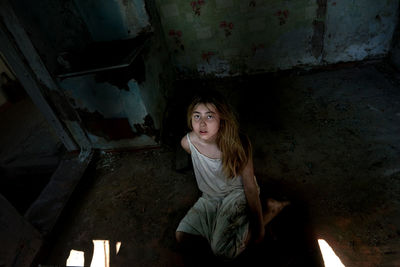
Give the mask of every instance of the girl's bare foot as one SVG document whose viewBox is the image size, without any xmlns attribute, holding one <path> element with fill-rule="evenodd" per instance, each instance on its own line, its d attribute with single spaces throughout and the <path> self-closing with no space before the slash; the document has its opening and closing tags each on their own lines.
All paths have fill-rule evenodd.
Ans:
<svg viewBox="0 0 400 267">
<path fill-rule="evenodd" d="M 290 204 L 290 201 L 280 201 L 270 198 L 268 198 L 266 204 L 266 210 L 263 215 L 264 222 L 264 226 L 268 224 L 274 217 L 278 215 L 281 210 L 285 207 Z"/>
</svg>

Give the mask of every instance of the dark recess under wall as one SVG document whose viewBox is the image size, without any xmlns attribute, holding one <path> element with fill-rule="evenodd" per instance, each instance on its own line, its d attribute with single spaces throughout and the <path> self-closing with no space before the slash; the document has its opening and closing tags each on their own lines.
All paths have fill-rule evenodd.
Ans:
<svg viewBox="0 0 400 267">
<path fill-rule="evenodd" d="M 106 118 L 101 114 L 97 111 L 93 112 L 88 111 L 79 109 L 78 112 L 86 129 L 92 134 L 102 137 L 109 141 L 113 140 L 117 140 L 134 138 L 143 134 L 147 135 L 153 138 L 157 141 L 160 135 L 159 130 L 156 129 L 154 125 L 154 121 L 150 115 L 146 115 L 143 119 L 144 123 L 140 124 L 138 123 L 134 125 L 136 131 L 133 131 L 128 119 L 126 118 Z"/>
<path fill-rule="evenodd" d="M 99 83 L 103 83 L 107 82 L 113 85 L 122 90 L 129 91 L 128 83 L 133 79 L 139 84 L 145 81 L 145 65 L 142 57 L 138 57 L 128 66 L 123 68 L 113 69 L 103 71 L 96 73 L 95 80 Z"/>
<path fill-rule="evenodd" d="M 74 51 L 67 51 L 58 55 L 58 62 L 60 65 L 57 76 L 61 79 L 77 76 L 80 76 L 92 73 L 96 73 L 108 70 L 122 69 L 138 65 L 139 67 L 143 67 L 142 65 L 134 60 L 139 56 L 141 51 L 147 44 L 152 35 L 149 33 L 145 33 L 131 39 L 103 42 L 94 42 L 82 49 Z M 133 67 L 134 71 L 138 71 L 138 67 Z M 144 80 L 139 76 L 139 80 Z M 141 69 L 139 73 L 143 73 Z"/>
<path fill-rule="evenodd" d="M 132 129 L 127 118 L 104 118 L 104 116 L 97 111 L 95 112 L 90 112 L 83 110 L 77 110 L 82 120 L 83 124 L 88 131 L 93 134 L 104 138 L 109 141 L 112 140 L 118 140 L 128 138 L 133 138 L 138 135 Z"/>
<path fill-rule="evenodd" d="M 26 212 L 30 206 L 36 199 L 49 181 L 55 169 L 42 170 L 44 171 L 38 173 L 38 169 L 33 170 L 14 170 L 2 168 L 0 170 L 0 175 L 2 178 L 0 181 L 0 192 L 22 215 Z"/>
</svg>

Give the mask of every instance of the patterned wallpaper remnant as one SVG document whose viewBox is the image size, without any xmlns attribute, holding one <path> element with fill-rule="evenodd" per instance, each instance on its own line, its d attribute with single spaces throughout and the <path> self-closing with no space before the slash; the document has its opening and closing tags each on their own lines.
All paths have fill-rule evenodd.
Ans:
<svg viewBox="0 0 400 267">
<path fill-rule="evenodd" d="M 374 57 L 387 53 L 397 17 L 398 0 L 389 0 L 385 1 L 367 0 L 350 1 L 338 0 L 226 0 L 155 0 L 159 11 L 164 32 L 176 68 L 183 77 L 194 75 L 231 76 L 249 73 L 265 72 L 304 66 L 311 66 L 334 63 L 337 57 L 340 61 L 361 60 L 369 56 Z M 373 49 L 368 46 L 369 36 L 376 36 Z M 329 43 L 333 41 L 339 47 L 353 47 L 350 49 L 336 49 Z M 364 34 L 360 34 L 359 28 L 371 25 Z M 376 17 L 384 18 L 378 26 Z M 362 53 L 357 52 L 356 46 L 366 51 Z M 345 21 L 346 27 L 337 27 Z"/>
<path fill-rule="evenodd" d="M 230 36 L 232 33 L 233 27 L 233 23 L 231 22 L 222 21 L 221 23 L 220 21 L 220 28 L 222 28 L 224 30 L 225 34 L 226 37 Z"/>
<path fill-rule="evenodd" d="M 215 53 L 211 51 L 207 51 L 209 52 L 203 52 L 202 55 L 202 59 L 206 61 L 208 63 L 210 63 L 210 60 L 213 55 L 215 55 Z"/>
<path fill-rule="evenodd" d="M 182 41 L 181 36 L 182 38 L 182 32 L 180 30 L 176 30 L 172 29 L 169 31 L 169 35 L 175 42 L 175 47 L 174 52 L 178 52 L 178 49 L 183 50 L 184 50 L 184 44 L 183 46 Z"/>
<path fill-rule="evenodd" d="M 195 15 L 200 16 L 201 12 L 200 13 L 201 9 L 201 6 L 205 4 L 205 1 L 203 0 L 197 0 L 199 1 L 194 1 L 190 2 L 190 4 L 192 7 L 192 9 Z"/>
<path fill-rule="evenodd" d="M 279 21 L 279 25 L 281 25 L 285 24 L 287 19 L 288 19 L 289 15 L 289 11 L 287 10 L 279 10 L 274 14 L 277 18 L 278 16 Z"/>
</svg>

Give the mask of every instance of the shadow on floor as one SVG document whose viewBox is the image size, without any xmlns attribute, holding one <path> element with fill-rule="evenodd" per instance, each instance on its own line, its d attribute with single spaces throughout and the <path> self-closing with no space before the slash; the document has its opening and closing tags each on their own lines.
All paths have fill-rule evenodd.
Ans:
<svg viewBox="0 0 400 267">
<path fill-rule="evenodd" d="M 56 169 L 66 151 L 63 145 L 56 135 L 54 130 L 50 127 L 45 118 L 31 100 L 26 94 L 19 93 L 14 97 L 0 109 L 0 125 L 2 125 L 0 133 L 0 178 L 0 192 L 22 215 L 36 199 L 49 181 L 51 176 Z"/>
<path fill-rule="evenodd" d="M 323 267 L 324 265 L 317 240 L 314 235 L 309 222 L 308 213 L 306 207 L 298 201 L 294 201 L 291 205 L 287 206 L 266 228 L 266 234 L 263 242 L 257 245 L 253 245 L 249 247 L 233 261 L 226 261 L 220 260 L 213 256 L 206 243 L 202 248 L 200 253 L 194 253 L 184 258 L 185 266 L 220 266 L 224 267 L 255 266 L 272 266 L 276 267 L 285 266 L 296 266 Z"/>
</svg>

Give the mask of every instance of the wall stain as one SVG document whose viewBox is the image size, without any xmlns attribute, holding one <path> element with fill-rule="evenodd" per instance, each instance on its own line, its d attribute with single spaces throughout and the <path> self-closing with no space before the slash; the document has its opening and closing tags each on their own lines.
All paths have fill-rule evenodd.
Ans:
<svg viewBox="0 0 400 267">
<path fill-rule="evenodd" d="M 108 141 L 114 140 L 129 139 L 136 137 L 140 134 L 134 132 L 127 118 L 104 118 L 104 116 L 97 111 L 91 112 L 81 109 L 77 109 L 78 112 L 87 131 L 96 136 L 102 137 Z"/>
<path fill-rule="evenodd" d="M 322 56 L 324 46 L 325 30 L 325 26 L 326 10 L 327 0 L 317 0 L 318 7 L 317 10 L 316 18 L 313 22 L 313 30 L 314 28 L 313 35 L 311 41 L 311 51 L 313 56 L 317 59 Z"/>
</svg>

